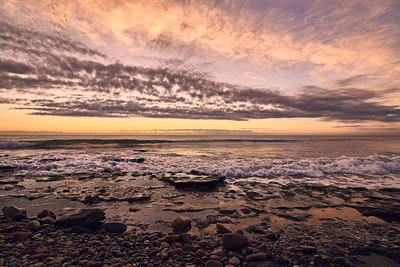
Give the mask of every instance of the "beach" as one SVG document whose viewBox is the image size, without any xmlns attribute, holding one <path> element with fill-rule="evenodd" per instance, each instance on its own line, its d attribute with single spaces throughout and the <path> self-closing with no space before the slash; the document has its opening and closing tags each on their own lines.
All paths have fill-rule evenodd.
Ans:
<svg viewBox="0 0 400 267">
<path fill-rule="evenodd" d="M 398 266 L 400 261 L 400 222 L 399 155 L 398 138 L 381 138 L 285 137 L 236 137 L 231 139 L 210 137 L 195 138 L 131 139 L 52 139 L 36 140 L 26 137 L 11 141 L 4 141 L 1 153 L 0 203 L 4 213 L 4 207 L 16 206 L 14 212 L 0 218 L 0 263 L 6 266 Z"/>
</svg>

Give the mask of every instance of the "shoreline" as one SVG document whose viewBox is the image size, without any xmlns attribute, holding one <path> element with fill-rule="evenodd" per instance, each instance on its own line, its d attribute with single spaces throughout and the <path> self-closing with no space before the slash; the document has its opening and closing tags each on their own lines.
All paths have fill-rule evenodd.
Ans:
<svg viewBox="0 0 400 267">
<path fill-rule="evenodd" d="M 214 177 L 218 182 L 193 188 L 193 180 L 197 177 L 206 182 L 207 177 L 200 175 L 173 174 L 157 175 L 134 175 L 127 173 L 110 173 L 96 176 L 82 176 L 65 179 L 37 178 L 8 180 L 0 185 L 0 200 L 3 206 L 14 205 L 28 210 L 28 220 L 32 221 L 44 208 L 53 211 L 58 219 L 79 212 L 81 208 L 99 209 L 105 212 L 105 221 L 120 222 L 128 227 L 125 233 L 110 233 L 99 229 L 91 233 L 76 233 L 70 229 L 59 228 L 51 224 L 32 232 L 32 237 L 23 241 L 9 241 L 9 233 L 1 237 L 0 242 L 16 253 L 15 263 L 48 264 L 62 256 L 64 242 L 58 243 L 58 239 L 71 241 L 76 239 L 93 252 L 92 256 L 104 266 L 116 264 L 99 252 L 99 246 L 120 252 L 120 258 L 122 265 L 142 266 L 143 258 L 148 258 L 147 266 L 203 266 L 210 260 L 214 260 L 226 266 L 233 262 L 233 266 L 371 266 L 378 263 L 400 264 L 400 189 L 386 189 L 376 190 L 360 188 L 341 188 L 330 186 L 298 184 L 281 185 L 276 183 L 258 183 L 254 181 L 240 181 L 226 184 L 221 177 Z M 190 246 L 180 241 L 163 247 L 152 242 L 168 234 L 174 234 L 171 222 L 177 216 L 189 217 L 191 221 L 191 228 L 188 232 L 192 240 Z M 227 250 L 222 245 L 222 234 L 217 232 L 224 228 L 241 233 L 249 239 L 250 245 L 240 250 Z M 53 266 L 90 266 L 83 251 L 78 257 L 67 256 Z M 49 238 L 54 239 L 56 251 L 50 246 L 45 258 L 32 259 L 33 246 L 44 246 Z M 18 225 L 14 232 L 25 230 L 26 223 L 10 221 L 1 216 L 1 232 L 13 225 Z M 262 261 L 247 262 L 245 257 L 258 253 L 265 253 L 268 257 L 261 257 Z M 124 247 L 109 245 L 114 242 L 134 242 L 139 246 Z M 84 240 L 87 234 L 90 240 L 111 240 L 96 246 Z M 7 254 L 2 250 L 0 257 L 4 259 L 4 266 L 16 266 L 7 261 Z M 189 183 L 189 188 L 177 188 L 177 182 Z M 136 253 L 145 253 L 138 258 L 132 257 Z M 176 183 L 166 181 L 167 177 L 174 179 Z M 141 245 L 145 252 L 138 251 Z M 178 248 L 179 253 L 170 252 Z M 133 253 L 124 255 L 121 251 Z M 41 237 L 34 238 L 39 232 Z"/>
</svg>

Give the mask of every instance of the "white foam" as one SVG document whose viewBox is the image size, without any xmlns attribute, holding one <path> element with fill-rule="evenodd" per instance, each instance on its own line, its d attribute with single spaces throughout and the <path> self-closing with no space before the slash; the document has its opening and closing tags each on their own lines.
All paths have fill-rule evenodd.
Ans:
<svg viewBox="0 0 400 267">
<path fill-rule="evenodd" d="M 267 182 L 273 181 L 281 183 L 300 182 L 344 186 L 385 187 L 395 187 L 400 188 L 400 155 L 373 155 L 365 157 L 351 157 L 343 156 L 335 158 L 326 158 L 328 157 L 297 159 L 241 158 L 232 159 L 198 156 L 188 156 L 154 153 L 134 154 L 130 151 L 115 153 L 78 153 L 74 151 L 55 151 L 36 152 L 30 156 L 14 156 L 1 159 L 0 166 L 12 166 L 17 167 L 17 174 L 37 176 L 90 174 L 108 171 L 121 171 L 137 173 L 154 173 L 177 172 L 189 173 L 193 170 L 208 174 L 217 174 L 226 176 L 233 179 L 255 179 Z M 138 157 L 146 158 L 143 163 L 131 162 Z"/>
</svg>

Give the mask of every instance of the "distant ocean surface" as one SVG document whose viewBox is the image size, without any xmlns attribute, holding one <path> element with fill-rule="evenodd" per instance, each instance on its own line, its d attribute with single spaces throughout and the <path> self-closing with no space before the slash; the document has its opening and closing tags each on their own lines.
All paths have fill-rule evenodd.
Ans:
<svg viewBox="0 0 400 267">
<path fill-rule="evenodd" d="M 231 136 L 223 135 L 213 136 L 209 135 L 141 136 L 69 136 L 65 135 L 49 136 L 15 136 L 5 135 L 0 137 L 0 169 L 13 168 L 16 175 L 40 176 L 93 174 L 105 172 L 154 173 L 179 172 L 186 173 L 218 174 L 226 176 L 229 181 L 240 179 L 255 180 L 267 182 L 290 183 L 307 183 L 339 186 L 344 187 L 389 188 L 400 188 L 400 137 L 387 136 L 383 137 L 347 136 L 279 136 L 243 135 Z"/>
</svg>

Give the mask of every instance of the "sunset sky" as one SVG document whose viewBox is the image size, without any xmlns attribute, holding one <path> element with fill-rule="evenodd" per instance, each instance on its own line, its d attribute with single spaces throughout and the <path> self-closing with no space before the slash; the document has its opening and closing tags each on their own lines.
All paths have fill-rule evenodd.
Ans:
<svg viewBox="0 0 400 267">
<path fill-rule="evenodd" d="M 66 0 L 0 0 L 0 131 L 40 131 L 110 133 L 195 133 L 333 134 L 348 133 L 355 134 L 400 133 L 400 1 L 371 0 L 348 1 L 209 0 L 205 1 L 139 0 Z"/>
</svg>

